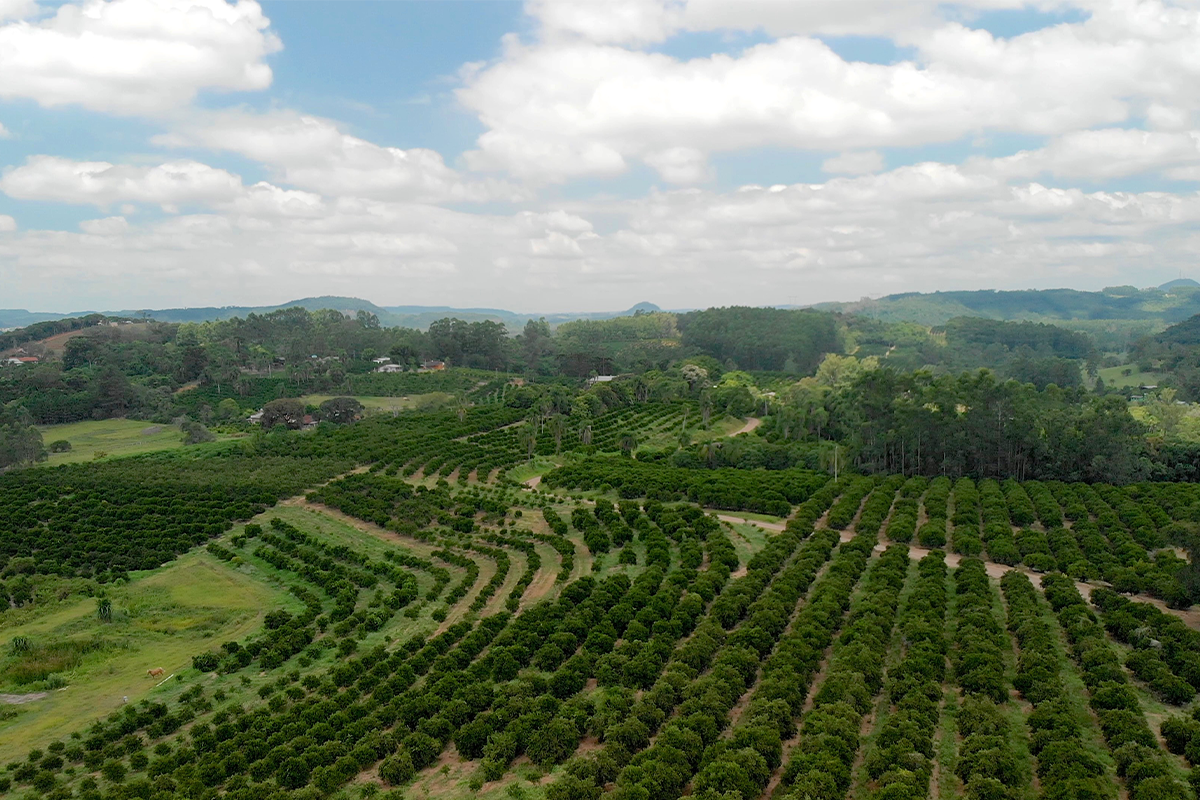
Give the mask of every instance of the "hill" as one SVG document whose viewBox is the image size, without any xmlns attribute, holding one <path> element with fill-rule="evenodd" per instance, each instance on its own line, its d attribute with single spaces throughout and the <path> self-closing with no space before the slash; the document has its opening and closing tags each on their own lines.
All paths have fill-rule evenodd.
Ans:
<svg viewBox="0 0 1200 800">
<path fill-rule="evenodd" d="M 820 303 L 813 308 L 860 314 L 883 320 L 918 322 L 927 325 L 940 325 L 957 316 L 971 316 L 1002 320 L 1055 321 L 1078 320 L 1153 320 L 1168 324 L 1180 321 L 1200 312 L 1200 292 L 1194 291 L 1200 284 L 1184 279 L 1156 288 L 1138 289 L 1131 286 L 1109 287 L 1099 293 L 1068 289 L 1000 291 L 990 290 L 895 294 L 876 299 L 866 299 L 853 303 Z"/>
<path fill-rule="evenodd" d="M 642 302 L 624 311 L 578 313 L 566 312 L 536 313 L 520 313 L 501 309 L 406 305 L 382 307 L 361 298 L 333 296 L 320 296 L 295 300 L 277 305 L 205 307 L 154 309 L 128 309 L 119 311 L 103 312 L 106 316 L 124 318 L 144 318 L 173 323 L 202 322 L 242 318 L 252 313 L 260 315 L 282 309 L 301 307 L 310 311 L 330 309 L 352 314 L 363 311 L 374 314 L 383 326 L 427 329 L 434 321 L 452 316 L 467 322 L 491 321 L 503 323 L 515 334 L 527 321 L 545 318 L 552 326 L 581 319 L 601 320 L 661 310 L 654 303 Z M 84 316 L 95 312 L 55 313 L 0 309 L 0 329 L 21 328 L 40 322 Z"/>
<path fill-rule="evenodd" d="M 1173 289 L 1188 288 L 1200 288 L 1200 283 L 1190 278 L 1179 278 L 1160 285 L 1158 288 L 1164 291 L 1169 291 Z"/>
</svg>

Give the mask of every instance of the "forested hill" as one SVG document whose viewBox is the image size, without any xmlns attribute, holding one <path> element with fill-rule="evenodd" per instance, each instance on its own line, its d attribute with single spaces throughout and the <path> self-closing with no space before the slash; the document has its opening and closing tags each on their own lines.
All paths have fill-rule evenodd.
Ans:
<svg viewBox="0 0 1200 800">
<path fill-rule="evenodd" d="M 660 310 L 658 306 L 643 301 L 626 310 L 606 312 L 574 312 L 524 313 L 492 308 L 456 308 L 448 306 L 424 306 L 416 305 L 380 306 L 370 301 L 355 297 L 321 296 L 295 300 L 277 305 L 204 307 L 153 309 L 131 309 L 104 313 L 111 317 L 148 319 L 170 323 L 196 323 L 244 318 L 252 314 L 262 315 L 291 308 L 302 308 L 309 311 L 336 310 L 353 316 L 360 311 L 374 315 L 384 326 L 426 329 L 437 320 L 452 317 L 468 322 L 490 321 L 504 324 L 512 328 L 521 328 L 528 320 L 544 318 L 553 325 L 576 320 L 600 320 L 632 315 L 637 312 L 650 313 Z M 22 309 L 0 309 L 0 329 L 20 328 L 42 322 L 95 315 L 92 311 L 67 314 L 32 312 Z"/>
<path fill-rule="evenodd" d="M 1144 320 L 1167 324 L 1180 321 L 1200 312 L 1200 288 L 1187 282 L 1173 281 L 1158 288 L 1140 289 L 1130 286 L 1110 287 L 1098 293 L 1065 289 L 1005 291 L 988 290 L 898 294 L 851 303 L 821 303 L 814 308 L 864 315 L 883 320 L 918 322 L 927 325 L 940 325 L 955 317 L 967 316 L 1006 320 L 1061 321 L 1073 320 Z"/>
</svg>

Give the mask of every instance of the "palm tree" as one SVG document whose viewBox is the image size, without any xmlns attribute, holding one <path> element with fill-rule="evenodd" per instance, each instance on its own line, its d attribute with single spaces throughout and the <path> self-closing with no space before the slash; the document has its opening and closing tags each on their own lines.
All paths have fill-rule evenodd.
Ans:
<svg viewBox="0 0 1200 800">
<path fill-rule="evenodd" d="M 102 596 L 98 599 L 97 610 L 97 614 L 100 621 L 106 623 L 111 622 L 112 616 L 112 604 L 110 599 L 106 596 Z"/>
<path fill-rule="evenodd" d="M 618 441 L 619 446 L 624 453 L 628 456 L 636 449 L 638 442 L 636 434 L 631 431 L 626 431 L 621 434 Z"/>
<path fill-rule="evenodd" d="M 586 445 L 590 445 L 592 441 L 593 435 L 592 425 L 590 421 L 582 425 L 579 432 L 579 437 L 582 444 Z"/>
</svg>

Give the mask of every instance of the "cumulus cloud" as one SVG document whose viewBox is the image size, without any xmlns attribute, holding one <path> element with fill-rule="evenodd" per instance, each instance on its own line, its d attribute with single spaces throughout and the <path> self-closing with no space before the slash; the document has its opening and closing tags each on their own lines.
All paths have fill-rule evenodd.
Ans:
<svg viewBox="0 0 1200 800">
<path fill-rule="evenodd" d="M 11 132 L 0 122 L 0 139 L 7 139 L 12 137 Z"/>
<path fill-rule="evenodd" d="M 667 153 L 689 153 L 688 165 L 702 164 L 706 154 L 767 146 L 831 151 L 931 144 L 993 131 L 1052 136 L 1094 127 L 1115 126 L 1145 116 L 1164 129 L 1184 128 L 1200 106 L 1192 87 L 1200 76 L 1200 11 L 1147 0 L 1094 5 L 1085 21 L 1055 25 L 1005 39 L 949 19 L 914 27 L 907 35 L 917 57 L 889 65 L 847 61 L 812 33 L 834 30 L 836 20 L 889 20 L 888 7 L 914 4 L 873 2 L 724 4 L 712 2 L 660 3 L 623 1 L 594 36 L 584 36 L 603 7 L 587 2 L 531 3 L 550 33 L 529 43 L 510 36 L 503 56 L 492 64 L 466 70 L 457 96 L 488 128 L 467 160 L 474 168 L 506 170 L 531 179 L 554 180 L 620 173 L 631 160 L 643 160 L 672 180 L 699 180 L 708 176 L 702 168 L 672 169 Z M 797 33 L 735 53 L 687 60 L 625 47 L 692 24 L 662 22 L 702 15 L 705 29 L 731 25 L 747 6 L 796 21 Z M 1013 7 L 1017 3 L 995 2 L 976 6 Z"/>
<path fill-rule="evenodd" d="M 1159 173 L 1172 177 L 1185 175 L 1200 164 L 1200 131 L 1180 132 L 1162 132 L 1133 129 L 1102 129 L 1073 132 L 1056 138 L 1044 148 L 1022 151 L 1011 156 L 993 159 L 976 159 L 971 163 L 977 168 L 1010 178 L 1034 177 L 1042 174 L 1095 181 L 1147 173 Z"/>
<path fill-rule="evenodd" d="M 539 23 L 539 35 L 548 41 L 575 38 L 606 44 L 642 45 L 661 42 L 680 32 L 731 31 L 764 31 L 773 36 L 804 35 L 834 35 L 887 36 L 936 24 L 948 7 L 967 18 L 980 11 L 1023 8 L 1032 5 L 1025 0 L 969 0 L 948 4 L 940 0 L 804 0 L 740 0 L 734 4 L 724 0 L 611 0 L 602 4 L 591 0 L 526 0 L 525 12 Z M 1046 2 L 1035 4 L 1047 8 L 1067 6 L 1066 2 Z"/>
<path fill-rule="evenodd" d="M 38 10 L 37 3 L 33 0 L 0 0 L 0 23 L 6 20 L 23 19 L 35 15 Z"/>
<path fill-rule="evenodd" d="M 85 220 L 80 223 L 80 229 L 85 233 L 100 236 L 112 236 L 126 233 L 129 229 L 129 225 L 124 216 L 115 216 L 101 219 Z"/>
<path fill-rule="evenodd" d="M 240 0 L 232 4 L 221 0 L 86 0 L 59 6 L 54 16 L 41 20 L 18 20 L 0 24 L 0 98 L 29 98 L 46 107 L 76 104 L 92 110 L 123 114 L 158 115 L 186 105 L 203 89 L 244 91 L 268 88 L 273 76 L 264 58 L 282 47 L 257 2 Z M 0 0 L 0 20 L 7 8 L 11 17 L 29 5 L 11 0 Z"/>
<path fill-rule="evenodd" d="M 241 178 L 226 171 L 188 160 L 175 161 L 152 167 L 117 165 L 106 162 L 80 162 L 52 156 L 40 155 L 29 158 L 24 166 L 7 169 L 0 178 L 0 191 L 16 199 L 54 201 L 78 204 L 92 204 L 103 207 L 122 202 L 150 203 L 172 208 L 180 204 L 229 202 L 243 192 Z"/>
<path fill-rule="evenodd" d="M 854 175 L 878 172 L 884 168 L 885 161 L 883 156 L 879 151 L 866 151 L 848 152 L 826 159 L 822 164 L 822 171 L 832 174 L 847 174 Z"/>
<path fill-rule="evenodd" d="M 6 215 L 0 215 L 0 232 L 12 232 L 17 230 L 17 225 L 16 221 L 13 217 Z"/>
<path fill-rule="evenodd" d="M 524 199 L 525 193 L 508 183 L 494 179 L 468 180 L 444 163 L 442 156 L 434 150 L 384 147 L 342 132 L 333 121 L 285 110 L 262 115 L 233 111 L 193 119 L 192 123 L 172 133 L 156 137 L 155 142 L 166 147 L 195 146 L 234 152 L 275 168 L 278 181 L 326 194 L 438 202 Z"/>
<path fill-rule="evenodd" d="M 0 270 L 34 285 L 33 276 L 79 294 L 81 307 L 88 292 L 136 295 L 166 278 L 195 304 L 230 301 L 226 287 L 236 280 L 240 299 L 274 297 L 282 281 L 295 293 L 342 292 L 417 303 L 443 303 L 452 277 L 456 304 L 529 308 L 533 296 L 542 307 L 617 308 L 637 297 L 666 298 L 678 304 L 811 302 L 910 289 L 1101 285 L 1117 280 L 1150 283 L 1194 263 L 1200 251 L 1200 194 L 1093 192 L 1029 181 L 1014 184 L 974 164 L 954 165 L 929 162 L 872 174 L 830 178 L 822 183 L 743 187 L 732 191 L 677 189 L 625 200 L 598 200 L 505 214 L 466 213 L 427 204 L 354 197 L 328 198 L 258 184 L 205 212 L 140 223 L 118 217 L 84 222 L 79 233 L 27 230 L 0 238 Z"/>
</svg>

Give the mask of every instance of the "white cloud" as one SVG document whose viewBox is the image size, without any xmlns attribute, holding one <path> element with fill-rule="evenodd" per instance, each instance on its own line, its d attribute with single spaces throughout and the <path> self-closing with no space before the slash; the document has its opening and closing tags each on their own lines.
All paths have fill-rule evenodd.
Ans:
<svg viewBox="0 0 1200 800">
<path fill-rule="evenodd" d="M 832 174 L 845 174 L 854 175 L 879 172 L 885 168 L 885 161 L 883 155 L 877 151 L 851 151 L 826 159 L 822 164 L 822 171 Z"/>
<path fill-rule="evenodd" d="M 350 197 L 328 198 L 262 184 L 242 189 L 234 199 L 214 203 L 211 211 L 142 223 L 120 218 L 87 221 L 79 233 L 27 230 L 0 238 L 0 271 L 24 305 L 37 306 L 38 292 L 52 283 L 59 295 L 50 305 L 119 306 L 163 304 L 155 294 L 165 281 L 191 304 L 267 301 L 286 295 L 344 293 L 388 302 L 445 303 L 531 308 L 618 308 L 642 297 L 679 305 L 808 302 L 914 289 L 1081 285 L 1098 287 L 1114 281 L 1147 284 L 1194 264 L 1200 250 L 1198 194 L 1090 192 L 1040 183 L 1009 184 L 992 172 L 969 165 L 922 163 L 877 174 L 831 178 L 823 183 L 744 187 L 730 192 L 690 189 L 659 191 L 631 200 L 596 200 L 505 215 L 460 212 L 425 204 Z"/>
<path fill-rule="evenodd" d="M 85 233 L 100 236 L 113 236 L 126 233 L 129 229 L 129 224 L 123 216 L 115 216 L 101 219 L 85 220 L 80 223 L 80 229 Z"/>
<path fill-rule="evenodd" d="M 201 89 L 244 91 L 268 88 L 273 76 L 264 58 L 282 47 L 258 4 L 250 0 L 238 0 L 233 5 L 222 0 L 86 0 L 62 5 L 51 18 L 35 21 L 13 21 L 0 26 L 0 98 L 26 98 L 48 107 L 74 103 L 93 110 L 125 114 L 158 115 L 187 105 Z M 0 0 L 15 9 L 12 0 Z"/>
<path fill-rule="evenodd" d="M 0 122 L 0 139 L 8 139 L 12 137 L 11 132 Z"/>
<path fill-rule="evenodd" d="M 152 167 L 117 165 L 106 162 L 79 162 L 51 156 L 40 155 L 29 158 L 24 166 L 7 169 L 0 178 L 0 191 L 16 199 L 54 201 L 78 204 L 92 204 L 103 207 L 122 202 L 152 203 L 170 208 L 181 204 L 230 202 L 244 192 L 239 176 L 193 161 L 175 161 Z"/>
<path fill-rule="evenodd" d="M 16 221 L 13 217 L 6 215 L 0 215 L 0 232 L 12 232 L 17 230 L 17 225 Z"/>
<path fill-rule="evenodd" d="M 530 44 L 509 36 L 503 56 L 494 64 L 465 69 L 458 98 L 488 128 L 466 160 L 475 169 L 505 170 L 528 179 L 552 181 L 619 174 L 634 160 L 644 160 L 672 181 L 697 181 L 709 176 L 699 166 L 709 154 L 764 146 L 839 151 L 948 142 L 990 131 L 1054 136 L 1089 128 L 1125 124 L 1144 115 L 1163 130 L 1180 130 L 1200 108 L 1194 85 L 1200 77 L 1200 11 L 1147 0 L 1093 5 L 1086 21 L 1050 26 L 1008 39 L 932 16 L 934 4 L 916 4 L 922 21 L 905 34 L 917 58 L 893 64 L 848 62 L 810 33 L 831 31 L 858 18 L 861 31 L 893 18 L 890 7 L 912 5 L 871 0 L 805 3 L 621 2 L 607 27 L 590 23 L 605 6 L 582 2 L 534 2 L 529 7 L 549 27 Z M 795 34 L 736 53 L 684 60 L 611 43 L 654 41 L 672 30 L 751 26 L 752 19 L 769 28 Z M 687 168 L 674 169 L 670 153 L 688 153 Z M 969 6 L 1014 7 L 1021 4 L 998 0 Z"/>
<path fill-rule="evenodd" d="M 1157 173 L 1180 178 L 1200 166 L 1200 131 L 1180 132 L 1159 132 L 1134 129 L 1101 129 L 1073 132 L 1056 138 L 1043 148 L 1023 151 L 1011 156 L 993 159 L 976 159 L 970 162 L 973 168 L 1007 178 L 1030 178 L 1043 174 L 1094 181 L 1151 173 Z"/>
<path fill-rule="evenodd" d="M 227 112 L 195 119 L 175 132 L 154 138 L 156 143 L 167 147 L 196 146 L 234 152 L 275 168 L 278 181 L 325 194 L 438 202 L 524 199 L 524 193 L 507 183 L 493 179 L 470 181 L 445 164 L 440 154 L 432 150 L 383 147 L 342 132 L 333 121 L 288 111 L 282 111 L 259 115 L 241 112 Z"/>
<path fill-rule="evenodd" d="M 7 20 L 30 18 L 38 12 L 38 7 L 35 0 L 0 0 L 0 22 Z"/>
<path fill-rule="evenodd" d="M 895 37 L 898 33 L 935 26 L 948 10 L 969 19 L 981 10 L 1018 9 L 1033 5 L 1051 8 L 1073 5 L 1066 2 L 1031 3 L 1026 0 L 970 0 L 948 4 L 940 0 L 782 0 L 660 0 L 610 0 L 602 4 L 591 0 L 526 0 L 526 12 L 540 24 L 539 35 L 546 40 L 577 38 L 599 43 L 638 45 L 661 42 L 680 32 L 729 31 L 764 31 L 773 36 L 804 35 L 858 35 Z"/>
</svg>

